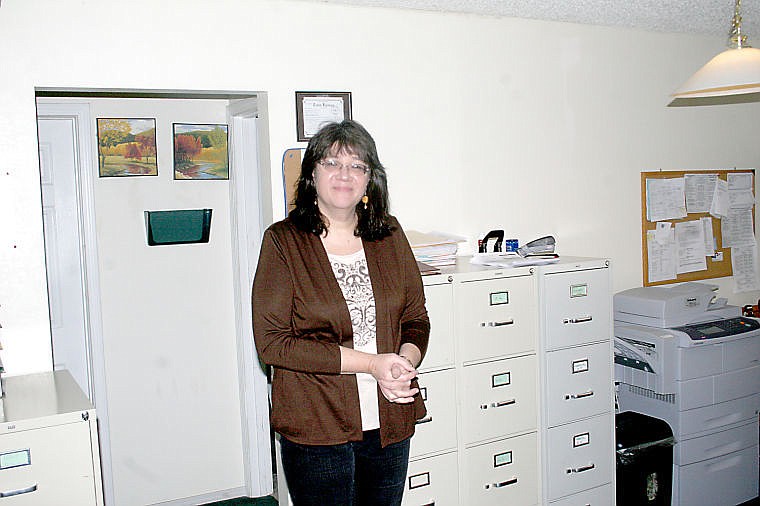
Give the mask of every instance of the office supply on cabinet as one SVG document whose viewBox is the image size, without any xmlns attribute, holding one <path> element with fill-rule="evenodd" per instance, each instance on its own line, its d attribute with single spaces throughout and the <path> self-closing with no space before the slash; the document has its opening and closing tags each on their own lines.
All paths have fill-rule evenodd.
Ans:
<svg viewBox="0 0 760 506">
<path fill-rule="evenodd" d="M 550 256 L 554 255 L 556 258 L 555 251 L 556 239 L 552 236 L 545 236 L 529 242 L 517 250 L 518 254 L 523 257 L 534 256 Z"/>
<path fill-rule="evenodd" d="M 438 267 L 454 265 L 456 261 L 456 255 L 458 248 L 458 243 L 463 239 L 433 232 L 429 233 L 424 233 L 413 230 L 404 230 L 405 234 L 409 243 L 416 260 L 425 264 Z"/>
<path fill-rule="evenodd" d="M 502 245 L 504 238 L 504 230 L 491 230 L 482 239 L 478 241 L 478 253 L 486 253 L 488 250 L 488 242 L 493 239 L 493 252 L 502 252 Z"/>
<path fill-rule="evenodd" d="M 685 506 L 706 504 L 732 506 L 752 499 L 758 495 L 758 441 L 757 418 L 760 411 L 760 323 L 753 318 L 741 317 L 739 307 L 728 305 L 717 296 L 714 285 L 693 282 L 680 285 L 634 288 L 614 295 L 615 378 L 619 385 L 618 399 L 621 411 L 634 411 L 665 420 L 672 427 L 676 443 L 674 450 L 673 504 Z"/>
</svg>

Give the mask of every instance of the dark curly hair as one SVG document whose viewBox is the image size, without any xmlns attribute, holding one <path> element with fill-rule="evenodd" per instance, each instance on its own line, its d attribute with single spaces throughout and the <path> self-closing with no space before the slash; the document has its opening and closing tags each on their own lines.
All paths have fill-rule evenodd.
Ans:
<svg viewBox="0 0 760 506">
<path fill-rule="evenodd" d="M 326 218 L 321 214 L 316 201 L 317 195 L 314 172 L 317 162 L 335 152 L 345 151 L 359 158 L 370 167 L 369 178 L 366 193 L 368 199 L 367 210 L 362 202 L 357 203 L 356 210 L 358 221 L 354 234 L 365 240 L 374 241 L 390 235 L 391 231 L 386 172 L 379 159 L 374 140 L 364 127 L 354 120 L 346 120 L 339 123 L 330 123 L 325 125 L 310 139 L 301 164 L 301 170 L 296 186 L 293 203 L 295 207 L 289 214 L 289 218 L 300 230 L 320 235 L 327 230 Z"/>
</svg>

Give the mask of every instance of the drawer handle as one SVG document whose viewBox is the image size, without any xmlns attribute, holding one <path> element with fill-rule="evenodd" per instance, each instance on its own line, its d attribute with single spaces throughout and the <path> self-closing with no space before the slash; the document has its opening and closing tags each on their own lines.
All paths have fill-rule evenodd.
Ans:
<svg viewBox="0 0 760 506">
<path fill-rule="evenodd" d="M 421 506 L 435 506 L 435 501 L 429 503 L 427 503 Z"/>
<path fill-rule="evenodd" d="M 491 484 L 487 484 L 485 485 L 485 489 L 494 488 L 500 488 L 511 485 L 515 484 L 518 482 L 518 478 L 516 477 L 509 480 Z"/>
<path fill-rule="evenodd" d="M 576 318 L 567 318 L 563 319 L 563 323 L 566 324 L 575 324 L 589 322 L 593 319 L 591 315 L 587 315 L 589 316 L 585 316 Z"/>
<path fill-rule="evenodd" d="M 415 423 L 418 424 L 422 424 L 432 422 L 433 419 L 431 415 L 430 415 L 416 421 Z"/>
<path fill-rule="evenodd" d="M 578 394 L 566 394 L 565 396 L 565 400 L 578 399 L 580 399 L 593 396 L 594 395 L 594 391 L 593 390 L 589 390 L 589 391 Z"/>
<path fill-rule="evenodd" d="M 576 468 L 570 468 L 565 471 L 569 474 L 572 473 L 579 473 L 594 469 L 596 465 L 592 463 L 588 465 Z"/>
<path fill-rule="evenodd" d="M 489 408 L 490 407 L 494 408 L 498 408 L 516 404 L 516 399 L 513 398 L 508 400 L 496 402 L 492 402 L 489 407 L 489 404 L 482 404 L 480 405 L 480 409 L 485 410 Z"/>
<path fill-rule="evenodd" d="M 6 491 L 0 492 L 0 498 L 15 496 L 33 492 L 37 490 L 38 486 L 39 485 L 35 484 L 27 488 Z"/>
<path fill-rule="evenodd" d="M 480 326 L 483 327 L 498 327 L 510 325 L 515 324 L 514 319 L 509 319 L 511 320 L 494 322 L 495 321 L 487 322 L 481 322 Z"/>
</svg>

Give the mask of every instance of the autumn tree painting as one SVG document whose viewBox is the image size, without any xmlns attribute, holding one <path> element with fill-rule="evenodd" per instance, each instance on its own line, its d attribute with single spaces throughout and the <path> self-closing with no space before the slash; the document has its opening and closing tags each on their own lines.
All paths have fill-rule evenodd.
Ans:
<svg viewBox="0 0 760 506">
<path fill-rule="evenodd" d="M 226 124 L 188 124 L 174 123 L 173 127 L 174 139 L 174 179 L 229 179 L 228 153 L 228 129 Z"/>
<path fill-rule="evenodd" d="M 155 119 L 97 118 L 97 128 L 99 171 L 100 177 L 146 175 L 157 175 L 156 130 Z"/>
</svg>

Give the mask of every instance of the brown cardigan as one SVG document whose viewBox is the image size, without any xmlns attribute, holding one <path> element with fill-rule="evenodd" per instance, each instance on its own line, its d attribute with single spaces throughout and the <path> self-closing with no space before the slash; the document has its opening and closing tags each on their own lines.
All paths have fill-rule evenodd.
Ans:
<svg viewBox="0 0 760 506">
<path fill-rule="evenodd" d="M 262 361 L 272 366 L 272 428 L 296 443 L 327 445 L 363 439 L 356 377 L 352 374 L 340 374 L 341 364 L 339 346 L 353 348 L 352 327 L 348 309 L 319 236 L 299 230 L 287 218 L 269 227 L 264 235 L 252 293 L 253 324 L 256 347 Z M 408 342 L 417 346 L 424 356 L 427 346 L 430 328 L 420 274 L 413 255 L 399 223 L 393 218 L 394 233 L 381 240 L 363 242 L 376 304 L 377 353 L 398 352 L 402 343 Z M 390 403 L 378 392 L 381 441 L 383 446 L 403 440 L 414 433 L 415 421 L 425 415 L 425 407 L 419 395 L 409 404 Z"/>
</svg>

